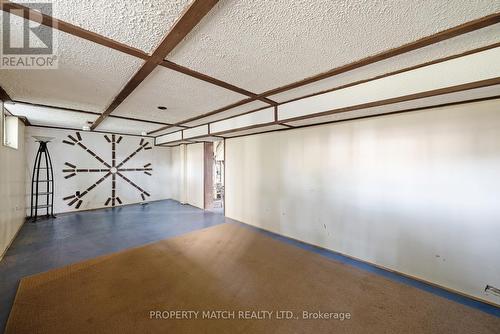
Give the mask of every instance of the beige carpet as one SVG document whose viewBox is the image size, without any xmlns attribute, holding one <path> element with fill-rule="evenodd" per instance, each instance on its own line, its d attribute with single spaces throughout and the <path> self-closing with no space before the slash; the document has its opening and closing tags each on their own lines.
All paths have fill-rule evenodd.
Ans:
<svg viewBox="0 0 500 334">
<path fill-rule="evenodd" d="M 26 278 L 21 281 L 7 327 L 6 333 L 261 333 L 500 333 L 500 319 L 434 295 L 334 261 L 276 240 L 248 228 L 234 224 L 225 224 L 198 231 L 179 237 L 124 251 Z M 154 313 L 177 310 L 198 311 L 197 319 L 178 319 L 169 318 L 170 313 Z M 333 319 L 302 319 L 303 311 L 330 312 Z M 223 313 L 228 319 L 209 319 L 202 312 L 215 310 L 236 311 Z M 278 315 L 292 316 L 278 311 L 293 311 L 293 320 L 277 319 Z M 251 310 L 273 312 L 269 313 L 238 313 Z M 341 316 L 347 317 L 346 312 L 350 313 L 350 319 L 339 320 Z M 152 314 L 164 319 L 150 319 Z M 251 319 L 255 315 L 266 319 Z"/>
</svg>

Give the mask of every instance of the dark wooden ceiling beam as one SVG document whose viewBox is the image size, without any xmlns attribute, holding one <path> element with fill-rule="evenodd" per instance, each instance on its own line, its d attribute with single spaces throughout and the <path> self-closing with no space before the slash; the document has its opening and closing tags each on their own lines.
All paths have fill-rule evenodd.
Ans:
<svg viewBox="0 0 500 334">
<path fill-rule="evenodd" d="M 187 75 L 198 79 L 238 93 L 250 97 L 256 98 L 256 99 L 271 105 L 277 105 L 277 102 L 265 97 L 259 97 L 258 94 L 254 93 L 220 80 L 180 65 L 167 60 L 165 60 L 160 64 L 163 66 L 170 69 Z"/>
<path fill-rule="evenodd" d="M 329 89 L 298 97 L 278 103 L 277 106 L 284 104 L 306 98 L 338 90 L 372 81 L 386 77 L 406 72 L 427 66 L 462 57 L 494 48 L 500 47 L 500 42 L 469 50 L 461 53 L 433 60 L 431 61 L 408 67 L 398 70 L 386 73 L 366 79 L 356 81 L 335 87 Z M 175 123 L 169 126 L 165 126 L 147 133 L 152 134 L 165 130 L 174 126 L 178 126 L 184 124 L 208 117 L 245 104 L 251 102 L 251 98 L 249 98 L 232 104 L 204 114 L 186 119 L 180 122 Z M 240 114 L 238 116 L 242 115 L 263 109 L 262 107 L 258 109 Z M 217 121 L 235 117 L 233 116 L 218 119 Z M 199 125 L 206 125 L 204 123 Z"/>
<path fill-rule="evenodd" d="M 255 100 L 254 98 L 248 98 L 243 100 L 242 100 L 227 106 L 217 109 L 213 111 L 209 112 L 196 116 L 195 116 L 173 124 L 173 125 L 168 126 L 164 126 L 158 129 L 152 131 L 147 134 L 153 134 L 170 128 L 176 126 L 183 124 L 187 124 L 187 123 L 207 117 L 214 115 L 233 108 L 240 106 Z"/>
<path fill-rule="evenodd" d="M 500 84 L 500 77 L 488 79 L 442 88 L 396 97 L 352 106 L 335 109 L 286 119 L 279 120 L 283 123 L 290 123 L 295 121 L 331 115 L 351 111 L 376 107 L 399 103 L 431 97 L 448 94 L 469 90 L 487 87 Z"/>
<path fill-rule="evenodd" d="M 137 49 L 103 36 L 84 29 L 75 25 L 56 19 L 50 16 L 17 3 L 13 3 L 6 0 L 1 0 L 0 5 L 2 10 L 9 13 L 41 24 L 64 32 L 107 47 L 142 59 L 148 59 L 149 55 L 141 50 Z"/>
<path fill-rule="evenodd" d="M 5 90 L 0 86 L 0 100 L 4 102 L 11 102 L 12 100 L 11 98 Z"/>
<path fill-rule="evenodd" d="M 70 112 L 84 113 L 87 114 L 97 116 L 101 115 L 101 113 L 84 110 L 71 108 L 62 107 L 44 104 L 34 103 L 24 101 L 16 100 L 10 100 L 14 103 L 24 104 L 32 106 L 39 107 L 54 109 L 62 110 Z M 130 117 L 115 115 L 110 115 L 109 118 L 114 118 L 146 123 L 162 125 L 164 126 L 173 125 L 172 123 L 163 122 Z M 181 124 L 180 128 L 190 128 L 182 125 Z"/>
<path fill-rule="evenodd" d="M 340 74 L 381 61 L 431 45 L 480 29 L 496 24 L 500 23 L 500 13 L 495 13 L 457 26 L 420 39 L 393 49 L 388 50 L 380 53 L 333 69 L 328 71 L 290 84 L 266 91 L 255 96 L 201 115 L 178 122 L 175 124 L 183 124 L 197 120 L 209 116 L 214 115 L 232 108 L 257 100 L 262 97 L 266 97 L 287 91 L 309 84 Z M 155 133 L 165 129 L 159 129 L 150 133 Z"/>
<path fill-rule="evenodd" d="M 318 81 L 343 73 L 406 53 L 428 46 L 480 29 L 496 24 L 500 22 L 500 13 L 496 13 L 447 29 L 442 31 L 406 44 L 362 59 L 336 68 L 328 71 L 287 85 L 272 89 L 257 95 L 260 97 L 274 95 Z"/>
<path fill-rule="evenodd" d="M 257 94 L 193 70 L 164 59 L 165 57 L 161 58 L 161 54 L 155 55 L 150 55 L 140 50 L 87 30 L 80 27 L 54 18 L 17 3 L 13 3 L 7 0 L 0 2 L 2 10 L 9 13 L 44 25 L 64 32 L 69 34 L 101 45 L 127 54 L 144 60 L 148 60 L 152 57 L 160 57 L 161 61 L 160 65 L 175 71 L 204 81 L 244 95 L 250 97 L 256 97 L 256 99 L 271 105 L 276 105 L 276 102 L 266 97 L 258 97 Z M 140 78 L 144 73 L 138 73 L 136 80 Z M 210 5 L 208 1 L 206 5 Z"/>
<path fill-rule="evenodd" d="M 136 74 L 133 76 L 108 107 L 94 123 L 91 127 L 93 131 L 126 99 L 155 68 L 163 62 L 165 58 L 184 38 L 201 20 L 213 7 L 219 0 L 195 0 L 182 15 L 152 54 L 146 61 Z"/>
</svg>

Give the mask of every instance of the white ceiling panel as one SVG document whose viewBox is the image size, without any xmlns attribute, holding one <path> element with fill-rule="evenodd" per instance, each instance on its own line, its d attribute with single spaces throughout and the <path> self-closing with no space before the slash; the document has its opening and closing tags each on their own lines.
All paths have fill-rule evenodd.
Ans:
<svg viewBox="0 0 500 334">
<path fill-rule="evenodd" d="M 159 121 L 170 123 L 175 123 L 216 109 L 241 100 L 245 98 L 245 96 L 174 71 L 168 69 L 163 67 L 157 67 L 113 113 L 119 115 Z M 165 106 L 168 110 L 160 110 L 156 108 L 159 106 Z"/>
<path fill-rule="evenodd" d="M 210 125 L 210 132 L 214 134 L 234 129 L 242 128 L 259 124 L 264 124 L 274 122 L 274 108 L 270 107 L 262 110 L 247 114 L 212 123 Z"/>
<path fill-rule="evenodd" d="M 156 137 L 159 136 L 166 134 L 168 134 L 179 131 L 184 129 L 184 128 L 173 126 L 173 127 L 157 132 L 156 132 L 153 134 L 152 135 Z M 156 129 L 157 129 L 163 126 L 160 125 L 157 125 Z"/>
<path fill-rule="evenodd" d="M 158 128 L 159 125 L 151 123 L 132 120 L 120 119 L 121 118 L 108 117 L 100 124 L 98 130 L 102 131 L 127 134 L 142 135 L 144 131 L 146 133 L 153 130 Z"/>
<path fill-rule="evenodd" d="M 229 138 L 232 137 L 246 135 L 254 134 L 263 132 L 270 131 L 278 130 L 287 128 L 286 126 L 278 125 L 269 125 L 271 126 L 266 126 L 250 129 L 232 132 L 221 135 L 223 137 Z"/>
<path fill-rule="evenodd" d="M 53 108 L 34 106 L 28 104 L 18 103 L 13 104 L 9 103 L 5 103 L 4 105 L 7 110 L 16 116 L 23 116 L 27 118 L 29 122 L 33 125 L 49 126 L 71 128 L 82 129 L 83 126 L 88 126 L 88 121 L 93 122 L 97 119 L 98 115 L 89 114 Z"/>
<path fill-rule="evenodd" d="M 278 107 L 279 120 L 284 120 L 347 107 L 429 91 L 489 79 L 500 77 L 500 47 L 416 69 L 411 71 L 397 74 L 346 88 L 306 98 L 283 104 Z"/>
<path fill-rule="evenodd" d="M 185 123 L 182 125 L 191 126 L 196 126 L 198 125 L 216 121 L 225 118 L 239 115 L 250 111 L 269 106 L 269 104 L 259 101 L 254 101 L 249 103 L 248 103 L 241 106 L 230 109 L 214 115 L 202 118 L 191 122 Z"/>
<path fill-rule="evenodd" d="M 53 11 L 51 15 L 56 18 L 88 30 L 149 53 L 153 51 L 183 12 L 188 7 L 192 0 L 115 0 L 50 0 L 53 4 Z M 48 2 L 37 0 L 33 1 L 15 0 L 26 6 L 33 7 L 32 3 L 39 2 Z"/>
<path fill-rule="evenodd" d="M 158 145 L 176 141 L 178 141 L 182 140 L 182 131 L 178 131 L 178 132 L 171 133 L 156 137 L 155 140 L 155 145 Z"/>
<path fill-rule="evenodd" d="M 471 50 L 494 44 L 500 42 L 500 23 L 495 25 L 468 33 L 442 42 L 419 49 L 369 65 L 347 72 L 291 90 L 278 94 L 269 97 L 278 102 L 284 102 L 292 99 L 327 90 L 354 82 L 371 78 L 399 70 L 422 64 L 431 61 L 462 53 Z"/>
<path fill-rule="evenodd" d="M 450 103 L 459 102 L 496 96 L 500 96 L 500 84 L 492 86 L 453 93 L 436 96 L 404 102 L 381 106 L 333 114 L 331 115 L 311 118 L 285 123 L 294 126 L 301 126 L 352 119 L 376 115 L 381 115 L 399 111 L 440 105 Z M 471 108 L 471 112 L 473 112 L 473 108 Z"/>
<path fill-rule="evenodd" d="M 221 0 L 214 8 L 167 58 L 172 61 L 257 93 L 290 83 L 402 45 L 469 21 L 500 11 L 500 2 L 488 0 L 450 0 L 378 1 L 362 0 L 346 1 L 342 0 L 292 1 L 287 0 L 261 1 L 256 0 L 240 1 Z"/>
<path fill-rule="evenodd" d="M 55 53 L 58 60 L 58 69 L 0 69 L 0 84 L 13 99 L 47 105 L 53 105 L 68 108 L 79 109 L 97 112 L 102 112 L 112 100 L 113 98 L 140 67 L 143 61 L 119 52 L 62 32 L 54 31 L 54 38 L 57 45 Z M 23 19 L 18 17 L 11 17 L 12 25 L 21 26 Z M 13 34 L 14 39 L 19 39 L 21 34 Z"/>
<path fill-rule="evenodd" d="M 183 130 L 183 138 L 186 139 L 197 137 L 205 135 L 208 135 L 209 129 L 208 130 L 208 125 L 200 125 L 200 126 L 189 129 Z"/>
</svg>

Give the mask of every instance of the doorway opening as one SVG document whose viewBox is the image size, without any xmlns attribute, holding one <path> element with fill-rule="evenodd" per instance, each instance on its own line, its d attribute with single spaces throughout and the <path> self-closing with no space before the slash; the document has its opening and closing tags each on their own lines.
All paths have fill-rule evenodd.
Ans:
<svg viewBox="0 0 500 334">
<path fill-rule="evenodd" d="M 224 156 L 225 158 L 224 149 L 224 140 L 205 143 L 204 155 L 205 157 L 205 209 L 222 213 L 224 212 L 224 198 L 225 190 L 224 177 L 225 165 Z"/>
</svg>

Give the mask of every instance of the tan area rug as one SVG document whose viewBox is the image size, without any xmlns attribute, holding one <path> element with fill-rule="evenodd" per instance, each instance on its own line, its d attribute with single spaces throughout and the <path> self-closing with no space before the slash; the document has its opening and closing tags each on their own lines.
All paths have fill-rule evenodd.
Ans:
<svg viewBox="0 0 500 334">
<path fill-rule="evenodd" d="M 499 333 L 500 319 L 434 295 L 337 262 L 273 239 L 249 228 L 235 224 L 223 224 L 171 239 L 109 255 L 26 278 L 21 281 L 7 327 L 6 333 L 264 333 Z M 303 319 L 303 312 L 328 312 L 331 319 Z M 170 311 L 194 311 L 175 314 Z M 207 313 L 203 311 L 225 311 Z"/>
</svg>

